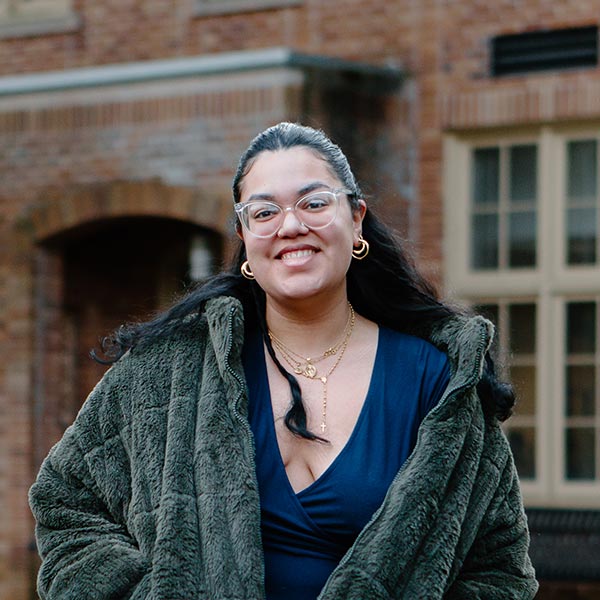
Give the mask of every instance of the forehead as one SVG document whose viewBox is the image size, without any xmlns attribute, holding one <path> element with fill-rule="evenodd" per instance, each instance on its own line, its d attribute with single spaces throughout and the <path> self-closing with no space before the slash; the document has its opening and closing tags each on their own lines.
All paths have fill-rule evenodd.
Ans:
<svg viewBox="0 0 600 600">
<path fill-rule="evenodd" d="M 327 186 L 333 187 L 342 185 L 339 181 L 328 162 L 315 151 L 305 147 L 296 147 L 290 149 L 271 151 L 263 151 L 256 157 L 241 182 L 241 200 L 256 193 L 275 195 L 293 194 L 307 185 L 316 181 L 321 182 Z"/>
</svg>

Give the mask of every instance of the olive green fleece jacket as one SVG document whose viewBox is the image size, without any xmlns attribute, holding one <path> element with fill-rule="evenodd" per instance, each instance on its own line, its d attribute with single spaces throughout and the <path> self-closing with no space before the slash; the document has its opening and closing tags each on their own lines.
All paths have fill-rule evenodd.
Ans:
<svg viewBox="0 0 600 600">
<path fill-rule="evenodd" d="M 75 421 L 46 459 L 29 495 L 42 562 L 38 580 L 41 599 L 263 600 L 264 594 L 259 497 L 255 471 L 253 437 L 246 417 L 247 395 L 242 365 L 243 315 L 239 302 L 225 296 L 209 302 L 202 317 L 191 318 L 185 332 L 131 351 L 110 369 L 87 399 Z M 433 333 L 431 341 L 448 353 L 452 368 L 451 380 L 442 400 L 422 423 L 416 447 L 390 487 L 382 505 L 330 577 L 319 598 L 323 600 L 436 599 L 526 599 L 534 597 L 537 586 L 528 556 L 528 533 L 517 477 L 507 442 L 496 421 L 485 419 L 475 390 L 492 326 L 481 317 L 449 319 Z"/>
</svg>

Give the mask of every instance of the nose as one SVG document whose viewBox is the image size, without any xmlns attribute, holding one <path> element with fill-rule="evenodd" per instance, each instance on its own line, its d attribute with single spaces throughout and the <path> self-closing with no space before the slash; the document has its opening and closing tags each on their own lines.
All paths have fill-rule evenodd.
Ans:
<svg viewBox="0 0 600 600">
<path fill-rule="evenodd" d="M 283 220 L 278 230 L 277 235 L 279 237 L 294 237 L 297 235 L 308 233 L 308 228 L 299 220 L 293 208 L 289 207 L 283 210 Z"/>
</svg>

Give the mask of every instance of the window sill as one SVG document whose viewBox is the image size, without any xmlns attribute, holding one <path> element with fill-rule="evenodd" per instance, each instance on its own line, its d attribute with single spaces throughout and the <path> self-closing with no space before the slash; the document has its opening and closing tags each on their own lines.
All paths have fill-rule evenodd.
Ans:
<svg viewBox="0 0 600 600">
<path fill-rule="evenodd" d="M 0 39 L 23 37 L 29 37 L 50 34 L 56 34 L 69 33 L 77 30 L 81 26 L 80 18 L 73 12 L 52 16 L 46 16 L 38 18 L 20 18 L 18 17 L 0 21 Z"/>
<path fill-rule="evenodd" d="M 302 4 L 303 0 L 221 0 L 218 2 L 207 0 L 197 0 L 194 12 L 194 16 L 207 16 L 236 13 L 250 12 L 298 6 Z"/>
</svg>

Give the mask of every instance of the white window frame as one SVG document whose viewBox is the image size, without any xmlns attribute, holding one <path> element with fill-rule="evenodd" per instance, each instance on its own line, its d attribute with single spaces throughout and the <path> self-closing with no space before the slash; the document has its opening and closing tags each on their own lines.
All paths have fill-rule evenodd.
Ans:
<svg viewBox="0 0 600 600">
<path fill-rule="evenodd" d="M 570 140 L 597 139 L 600 147 L 600 121 L 581 125 L 560 124 L 533 128 L 523 128 L 498 132 L 452 133 L 445 134 L 443 155 L 445 291 L 449 296 L 473 303 L 522 302 L 534 299 L 537 307 L 536 354 L 536 413 L 534 421 L 536 430 L 536 479 L 521 481 L 526 503 L 531 506 L 599 508 L 600 504 L 600 478 L 593 482 L 571 481 L 564 479 L 566 421 L 564 415 L 565 357 L 564 343 L 566 303 L 571 301 L 600 299 L 600 256 L 595 265 L 567 266 L 565 251 L 566 146 Z M 533 142 L 538 146 L 537 263 L 535 268 L 473 270 L 470 265 L 471 179 L 471 153 L 474 148 L 513 145 Z"/>
</svg>

